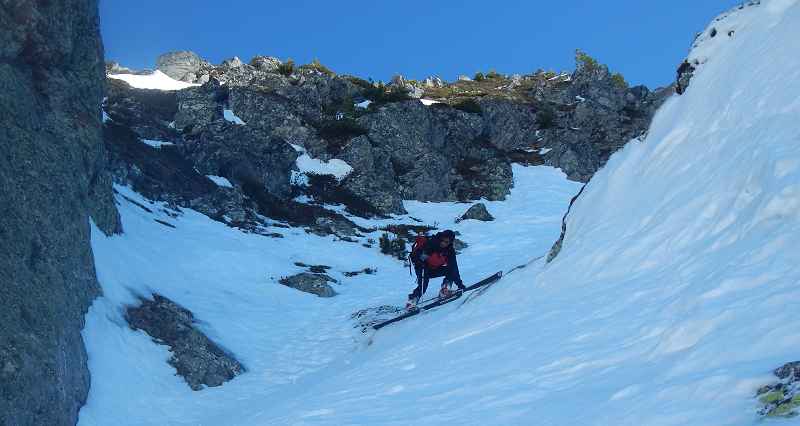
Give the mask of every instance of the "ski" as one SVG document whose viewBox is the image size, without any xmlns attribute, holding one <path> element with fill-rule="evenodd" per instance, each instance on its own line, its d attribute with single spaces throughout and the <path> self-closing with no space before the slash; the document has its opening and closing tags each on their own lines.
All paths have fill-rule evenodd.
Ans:
<svg viewBox="0 0 800 426">
<path fill-rule="evenodd" d="M 399 316 L 372 326 L 373 329 L 377 330 L 385 326 L 416 315 L 424 311 L 429 310 L 442 305 L 453 301 L 461 297 L 466 292 L 494 282 L 501 278 L 502 274 L 502 270 L 476 283 L 469 286 L 464 290 L 458 290 L 452 294 L 446 297 L 433 299 L 434 301 L 426 305 L 420 306 L 418 309 L 407 312 Z"/>
</svg>

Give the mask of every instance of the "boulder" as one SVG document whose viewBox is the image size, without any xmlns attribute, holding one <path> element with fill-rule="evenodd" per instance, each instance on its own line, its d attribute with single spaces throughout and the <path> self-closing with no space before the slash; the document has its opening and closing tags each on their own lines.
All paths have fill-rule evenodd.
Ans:
<svg viewBox="0 0 800 426">
<path fill-rule="evenodd" d="M 338 282 L 325 274 L 316 274 L 304 272 L 299 274 L 279 280 L 280 283 L 287 286 L 298 290 L 316 295 L 320 297 L 332 297 L 337 294 L 327 282 Z"/>
<path fill-rule="evenodd" d="M 404 86 L 406 83 L 406 79 L 397 73 L 396 73 L 390 81 L 390 82 L 386 84 L 386 87 L 390 88 L 396 86 Z"/>
<path fill-rule="evenodd" d="M 472 219 L 482 221 L 493 221 L 494 219 L 492 215 L 488 211 L 484 203 L 477 203 L 470 207 L 460 218 L 464 220 Z"/>
<path fill-rule="evenodd" d="M 505 88 L 506 88 L 506 90 L 510 92 L 516 89 L 516 88 L 522 84 L 522 77 L 518 74 L 513 74 L 513 75 L 509 77 L 509 81 Z"/>
<path fill-rule="evenodd" d="M 243 66 L 244 64 L 238 57 L 234 57 L 223 61 L 221 64 L 222 67 L 233 68 L 235 68 Z"/>
<path fill-rule="evenodd" d="M 425 91 L 425 87 L 419 83 L 405 83 L 404 87 L 408 94 L 408 96 L 414 99 L 420 99 L 423 95 Z"/>
<path fill-rule="evenodd" d="M 219 79 L 227 88 L 240 87 L 246 87 L 251 90 L 270 91 L 274 90 L 279 87 L 289 86 L 290 84 L 286 77 L 280 74 L 264 71 L 247 64 L 233 68 L 225 69 L 223 73 L 219 75 Z"/>
<path fill-rule="evenodd" d="M 339 237 L 344 237 L 355 236 L 356 234 L 353 228 L 353 225 L 344 221 L 335 219 L 328 217 L 318 217 L 316 220 L 316 226 L 322 231 L 324 235 L 335 235 Z"/>
<path fill-rule="evenodd" d="M 195 82 L 199 71 L 201 67 L 210 67 L 210 63 L 200 58 L 194 53 L 190 51 L 173 51 L 161 55 L 157 58 L 155 69 L 162 72 L 173 79 L 188 82 Z"/>
<path fill-rule="evenodd" d="M 258 70 L 264 72 L 275 72 L 280 64 L 282 66 L 282 62 L 276 58 L 272 57 L 264 57 L 257 54 L 251 60 L 249 64 Z"/>
</svg>

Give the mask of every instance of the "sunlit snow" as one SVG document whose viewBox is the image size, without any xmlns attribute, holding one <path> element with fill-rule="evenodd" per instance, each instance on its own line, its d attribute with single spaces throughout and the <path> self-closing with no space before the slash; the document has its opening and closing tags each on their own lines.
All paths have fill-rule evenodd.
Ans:
<svg viewBox="0 0 800 426">
<path fill-rule="evenodd" d="M 147 140 L 141 139 L 141 141 L 145 144 L 156 148 L 160 148 L 161 146 L 170 145 L 174 145 L 170 142 L 159 141 L 151 140 Z"/>
<path fill-rule="evenodd" d="M 119 74 L 110 74 L 106 77 L 116 79 L 123 80 L 134 88 L 145 89 L 172 90 L 180 90 L 188 87 L 197 86 L 198 84 L 182 82 L 171 78 L 157 69 L 153 74 L 147 75 Z"/>
<path fill-rule="evenodd" d="M 228 109 L 224 109 L 223 111 L 223 115 L 226 120 L 232 122 L 236 124 L 243 125 L 245 124 L 243 120 L 242 120 L 238 117 L 232 111 Z"/>
<path fill-rule="evenodd" d="M 299 170 L 298 174 L 301 176 L 311 173 L 324 175 L 325 174 L 333 175 L 336 179 L 340 180 L 342 179 L 352 172 L 353 168 L 344 161 L 339 159 L 332 159 L 326 162 L 318 159 L 312 158 L 307 154 L 304 154 L 297 157 L 296 164 Z"/>
<path fill-rule="evenodd" d="M 402 306 L 414 283 L 403 263 L 380 253 L 375 243 L 382 231 L 370 232 L 350 242 L 280 227 L 266 229 L 284 239 L 242 233 L 185 208 L 177 215 L 160 203 L 150 203 L 127 188 L 117 187 L 122 195 L 150 208 L 152 214 L 118 196 L 125 234 L 107 238 L 94 227 L 91 242 L 103 294 L 90 308 L 83 333 L 92 379 L 88 402 L 80 411 L 79 425 L 496 425 L 737 425 L 758 423 L 756 389 L 773 381 L 771 370 L 800 357 L 800 139 L 800 55 L 795 54 L 800 36 L 800 1 L 764 0 L 758 5 L 737 9 L 712 22 L 690 54 L 699 63 L 686 93 L 671 97 L 657 113 L 646 140 L 632 140 L 591 179 L 567 216 L 566 240 L 558 257 L 546 266 L 543 258 L 561 231 L 561 218 L 581 186 L 551 167 L 513 167 L 515 186 L 505 202 L 485 202 L 495 222 L 454 221 L 470 204 L 405 202 L 408 215 L 380 220 L 352 219 L 365 228 L 401 223 L 419 223 L 454 229 L 469 246 L 458 257 L 467 284 L 502 269 L 507 274 L 486 291 L 374 332 L 353 328 L 352 312 L 386 304 Z M 249 371 L 222 386 L 193 392 L 166 362 L 171 353 L 124 323 L 124 307 L 151 293 L 162 294 L 194 312 L 203 331 L 241 361 Z M 330 266 L 338 296 L 325 300 L 278 284 L 278 279 L 307 270 L 294 263 Z M 377 274 L 345 277 L 344 272 L 375 268 Z M 800 416 L 780 423 L 800 425 Z"/>
</svg>

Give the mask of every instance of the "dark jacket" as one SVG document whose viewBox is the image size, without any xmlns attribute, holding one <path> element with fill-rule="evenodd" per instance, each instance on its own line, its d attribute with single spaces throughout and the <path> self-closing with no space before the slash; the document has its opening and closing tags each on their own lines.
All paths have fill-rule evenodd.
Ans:
<svg viewBox="0 0 800 426">
<path fill-rule="evenodd" d="M 421 262 L 420 257 L 423 252 L 430 258 L 425 262 L 425 266 L 430 269 L 435 269 L 443 267 L 452 268 L 454 280 L 457 284 L 461 283 L 455 251 L 452 244 L 448 245 L 443 250 L 440 245 L 441 238 L 437 235 L 427 240 L 419 249 L 411 255 L 411 259 L 416 265 Z"/>
</svg>

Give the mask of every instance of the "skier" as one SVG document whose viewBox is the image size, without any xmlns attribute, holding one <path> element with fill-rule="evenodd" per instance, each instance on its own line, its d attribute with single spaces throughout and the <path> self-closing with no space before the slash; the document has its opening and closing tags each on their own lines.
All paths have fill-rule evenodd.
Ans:
<svg viewBox="0 0 800 426">
<path fill-rule="evenodd" d="M 427 289 L 430 278 L 444 277 L 439 295 L 440 298 L 456 292 L 450 288 L 454 282 L 460 291 L 466 289 L 461 280 L 456 258 L 456 253 L 452 246 L 456 234 L 451 230 L 446 230 L 427 240 L 418 250 L 411 253 L 411 258 L 417 272 L 417 285 L 413 292 L 408 295 L 409 300 L 406 306 L 406 311 L 418 309 L 417 304 Z"/>
</svg>

